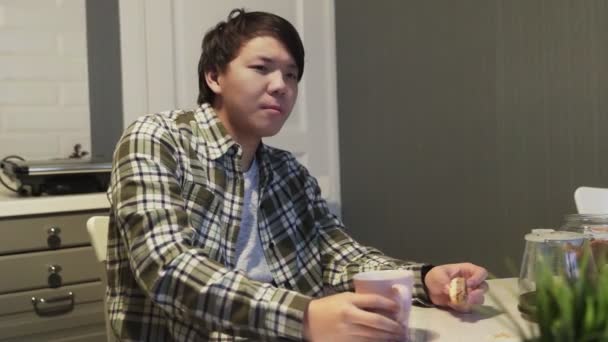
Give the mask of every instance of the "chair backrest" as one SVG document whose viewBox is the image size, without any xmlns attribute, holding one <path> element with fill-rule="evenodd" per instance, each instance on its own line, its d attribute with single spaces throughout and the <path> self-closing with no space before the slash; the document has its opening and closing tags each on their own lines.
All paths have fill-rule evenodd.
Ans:
<svg viewBox="0 0 608 342">
<path fill-rule="evenodd" d="M 96 257 L 100 263 L 105 264 L 107 253 L 107 243 L 109 220 L 109 216 L 93 216 L 87 220 L 86 226 Z M 110 324 L 107 302 L 104 298 L 104 314 L 106 326 L 106 334 L 108 342 L 117 342 Z M 107 285 L 107 278 L 104 265 L 100 265 L 100 277 L 105 289 Z"/>
<path fill-rule="evenodd" d="M 576 189 L 574 193 L 574 198 L 578 213 L 583 214 L 608 214 L 608 188 L 583 187 L 585 186 Z"/>
<path fill-rule="evenodd" d="M 91 243 L 95 252 L 97 259 L 101 262 L 105 262 L 106 258 L 109 218 L 108 216 L 93 216 L 87 220 L 87 230 L 90 237 Z"/>
</svg>

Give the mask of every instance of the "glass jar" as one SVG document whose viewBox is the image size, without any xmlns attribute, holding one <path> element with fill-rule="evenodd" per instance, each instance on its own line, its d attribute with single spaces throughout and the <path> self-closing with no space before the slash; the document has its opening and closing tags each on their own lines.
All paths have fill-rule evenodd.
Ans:
<svg viewBox="0 0 608 342">
<path fill-rule="evenodd" d="M 561 230 L 570 231 L 584 234 L 590 241 L 591 250 L 596 266 L 603 267 L 608 260 L 608 214 L 571 214 L 565 216 L 564 223 L 561 228 Z"/>
<path fill-rule="evenodd" d="M 518 307 L 524 317 L 534 320 L 536 313 L 536 294 L 538 277 L 544 272 L 557 277 L 564 277 L 568 279 L 576 279 L 582 276 L 581 269 L 583 255 L 589 255 L 589 241 L 586 235 L 577 232 L 563 231 L 556 231 L 552 229 L 533 229 L 531 233 L 525 235 L 525 246 L 518 283 L 518 290 L 519 294 Z"/>
</svg>

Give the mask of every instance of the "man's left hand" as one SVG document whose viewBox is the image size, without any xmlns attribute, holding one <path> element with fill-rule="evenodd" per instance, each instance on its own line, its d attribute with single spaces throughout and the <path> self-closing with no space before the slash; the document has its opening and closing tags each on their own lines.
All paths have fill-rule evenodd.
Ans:
<svg viewBox="0 0 608 342">
<path fill-rule="evenodd" d="M 447 306 L 457 311 L 464 312 L 469 312 L 473 305 L 483 304 L 484 300 L 484 295 L 488 288 L 486 281 L 488 273 L 485 268 L 469 263 L 458 263 L 454 264 L 447 264 L 433 267 L 425 276 L 424 282 L 428 290 L 428 294 L 433 304 L 440 306 Z M 466 303 L 459 304 L 451 303 L 449 296 L 449 288 L 451 280 L 456 277 L 465 277 L 468 295 Z"/>
</svg>

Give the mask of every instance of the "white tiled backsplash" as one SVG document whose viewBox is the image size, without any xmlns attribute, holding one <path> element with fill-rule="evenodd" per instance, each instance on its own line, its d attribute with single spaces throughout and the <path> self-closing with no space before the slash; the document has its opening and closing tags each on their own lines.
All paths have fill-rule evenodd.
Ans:
<svg viewBox="0 0 608 342">
<path fill-rule="evenodd" d="M 80 143 L 85 151 L 90 151 L 90 140 L 86 37 L 85 0 L 0 0 L 0 159 L 10 154 L 16 154 L 31 160 L 69 157 L 75 144 Z"/>
</svg>

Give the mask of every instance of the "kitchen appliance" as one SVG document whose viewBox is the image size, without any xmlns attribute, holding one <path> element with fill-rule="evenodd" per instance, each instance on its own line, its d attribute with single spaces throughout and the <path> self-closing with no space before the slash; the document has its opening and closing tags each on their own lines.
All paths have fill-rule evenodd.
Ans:
<svg viewBox="0 0 608 342">
<path fill-rule="evenodd" d="M 17 184 L 17 192 L 24 197 L 28 195 L 37 196 L 44 194 L 54 195 L 61 194 L 86 193 L 105 191 L 109 184 L 111 169 L 111 162 L 100 162 L 92 160 L 72 159 L 62 159 L 39 161 L 5 160 L 0 163 L 0 167 L 5 175 L 13 182 Z"/>
</svg>

